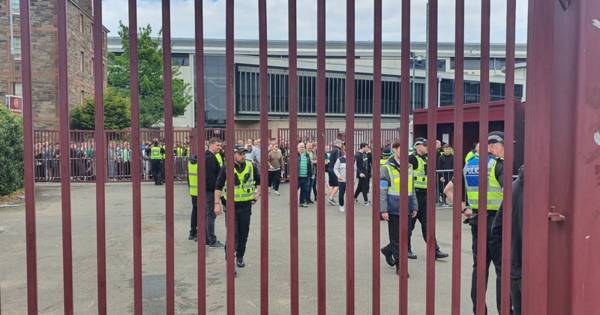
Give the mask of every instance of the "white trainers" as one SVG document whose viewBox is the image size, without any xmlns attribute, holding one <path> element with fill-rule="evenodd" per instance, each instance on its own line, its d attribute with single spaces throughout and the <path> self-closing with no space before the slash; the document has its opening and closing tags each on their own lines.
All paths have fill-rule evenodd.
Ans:
<svg viewBox="0 0 600 315">
<path fill-rule="evenodd" d="M 280 194 L 280 192 L 276 190 L 274 190 L 275 195 L 279 196 Z"/>
<path fill-rule="evenodd" d="M 340 206 L 339 209 L 340 212 L 345 212 L 345 207 L 344 206 Z"/>
<path fill-rule="evenodd" d="M 337 203 L 333 198 L 329 197 L 328 199 L 328 203 L 333 206 L 338 205 Z"/>
</svg>

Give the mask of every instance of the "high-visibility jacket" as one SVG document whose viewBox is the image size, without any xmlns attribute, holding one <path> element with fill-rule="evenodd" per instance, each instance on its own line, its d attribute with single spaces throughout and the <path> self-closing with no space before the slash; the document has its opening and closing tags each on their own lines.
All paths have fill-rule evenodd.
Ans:
<svg viewBox="0 0 600 315">
<path fill-rule="evenodd" d="M 401 176 L 400 172 L 395 165 L 388 161 L 381 167 L 381 174 L 385 170 L 389 176 L 389 185 L 387 180 L 383 180 L 383 176 L 380 186 L 381 189 L 386 189 L 387 193 L 386 202 L 387 200 L 387 211 L 390 213 L 395 214 L 399 213 L 400 205 L 401 205 L 400 180 Z M 414 177 L 412 167 L 408 167 L 408 195 L 411 196 L 414 194 Z M 402 209 L 403 207 L 407 205 L 403 205 Z"/>
<path fill-rule="evenodd" d="M 414 184 L 415 188 L 422 189 L 427 189 L 427 185 L 428 181 L 426 172 L 426 168 L 427 162 L 424 158 L 417 154 L 414 155 L 418 162 L 418 167 L 414 171 Z"/>
<path fill-rule="evenodd" d="M 480 157 L 477 155 L 468 161 L 463 170 L 467 198 L 470 208 L 477 210 L 479 207 L 479 165 Z M 494 157 L 490 156 L 488 157 L 487 172 L 488 183 L 487 196 L 487 207 L 488 211 L 499 211 L 503 198 L 503 190 L 495 174 L 495 168 L 497 164 L 497 161 Z"/>
<path fill-rule="evenodd" d="M 254 177 L 254 168 L 251 162 L 245 160 L 245 165 L 244 169 L 240 172 L 234 167 L 234 174 L 237 180 L 237 183 L 234 188 L 234 202 L 239 202 L 250 201 L 255 200 L 255 193 L 256 191 Z M 226 184 L 223 190 L 223 196 L 225 200 L 227 197 Z"/>
<path fill-rule="evenodd" d="M 179 157 L 180 158 L 184 156 L 184 149 L 181 147 L 177 147 L 176 150 L 176 157 Z"/>
<path fill-rule="evenodd" d="M 161 148 L 162 147 L 156 146 L 152 146 L 150 152 L 150 159 L 153 160 L 158 160 L 162 159 Z"/>
<path fill-rule="evenodd" d="M 215 155 L 215 158 L 217 162 L 219 165 L 219 167 L 223 167 L 224 163 L 223 158 L 221 154 L 222 153 L 217 152 Z"/>
<path fill-rule="evenodd" d="M 166 149 L 164 145 L 163 144 L 162 148 L 164 152 L 165 153 L 162 153 L 161 159 L 164 160 L 166 159 Z"/>
<path fill-rule="evenodd" d="M 386 163 L 387 165 L 388 159 L 383 158 L 381 159 L 380 160 L 380 166 L 384 166 Z"/>
<path fill-rule="evenodd" d="M 189 188 L 190 196 L 198 196 L 198 163 L 194 163 L 188 162 L 188 174 Z"/>
<path fill-rule="evenodd" d="M 468 151 L 470 152 L 466 155 L 465 160 L 465 165 L 473 158 L 479 155 L 473 151 Z"/>
</svg>

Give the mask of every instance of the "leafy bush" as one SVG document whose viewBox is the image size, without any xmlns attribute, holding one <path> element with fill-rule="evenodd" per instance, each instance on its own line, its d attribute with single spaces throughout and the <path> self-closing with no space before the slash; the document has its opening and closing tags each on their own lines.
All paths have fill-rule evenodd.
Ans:
<svg viewBox="0 0 600 315">
<path fill-rule="evenodd" d="M 0 196 L 9 194 L 23 187 L 23 136 L 22 121 L 20 117 L 9 111 L 6 107 L 0 106 Z"/>
<path fill-rule="evenodd" d="M 109 88 L 105 90 L 104 99 L 104 128 L 107 130 L 118 130 L 130 127 L 131 122 L 130 117 L 130 102 L 129 98 L 120 94 L 113 88 Z M 91 130 L 95 129 L 95 103 L 93 98 L 87 98 L 82 105 L 76 107 L 71 110 L 71 118 L 70 125 L 71 129 L 82 130 Z"/>
</svg>

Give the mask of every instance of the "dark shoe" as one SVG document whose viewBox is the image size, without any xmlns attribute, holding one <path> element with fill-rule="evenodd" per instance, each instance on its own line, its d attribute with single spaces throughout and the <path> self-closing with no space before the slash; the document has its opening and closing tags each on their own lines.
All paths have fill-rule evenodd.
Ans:
<svg viewBox="0 0 600 315">
<path fill-rule="evenodd" d="M 188 236 L 188 240 L 197 240 L 197 236 L 193 234 L 191 234 Z"/>
<path fill-rule="evenodd" d="M 436 259 L 440 259 L 447 258 L 449 255 L 448 254 L 443 252 L 439 250 L 437 250 L 435 255 Z"/>
<path fill-rule="evenodd" d="M 244 261 L 243 262 L 243 258 L 236 258 L 236 263 L 237 267 L 242 268 L 244 268 L 246 265 Z"/>
<path fill-rule="evenodd" d="M 410 250 L 408 252 L 408 259 L 417 259 L 417 255 L 415 254 Z"/>
<path fill-rule="evenodd" d="M 217 240 L 218 241 L 216 241 L 211 244 L 209 244 L 209 247 L 214 248 L 224 248 L 224 246 L 221 242 Z"/>
<path fill-rule="evenodd" d="M 305 204 L 314 204 L 314 202 L 313 201 L 309 201 Z"/>
<path fill-rule="evenodd" d="M 396 261 L 392 254 L 388 251 L 385 250 L 385 247 L 380 249 L 381 253 L 385 256 L 386 263 L 390 266 L 392 266 L 396 265 Z"/>
</svg>

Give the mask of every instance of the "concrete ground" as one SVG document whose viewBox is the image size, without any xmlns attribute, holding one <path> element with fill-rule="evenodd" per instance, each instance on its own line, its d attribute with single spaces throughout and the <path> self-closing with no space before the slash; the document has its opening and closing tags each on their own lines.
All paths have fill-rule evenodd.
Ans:
<svg viewBox="0 0 600 315">
<path fill-rule="evenodd" d="M 108 310 L 110 314 L 131 314 L 133 309 L 131 185 L 126 183 L 106 185 L 106 221 Z M 60 185 L 38 185 L 36 193 L 39 309 L 41 314 L 63 314 L 61 217 Z M 91 184 L 74 184 L 72 188 L 72 213 L 74 304 L 76 314 L 94 314 L 97 309 L 96 269 L 95 186 Z M 165 232 L 164 187 L 145 183 L 142 187 L 144 314 L 164 314 L 165 302 Z M 27 305 L 24 207 L 0 208 L 0 278 L 1 314 L 25 314 Z M 288 185 L 282 184 L 280 196 L 271 195 L 269 215 L 269 297 L 271 314 L 289 314 L 290 301 L 289 214 Z M 190 202 L 186 186 L 177 184 L 175 188 L 175 262 L 176 314 L 196 314 L 196 243 L 188 240 Z M 327 232 L 327 314 L 341 314 L 345 312 L 345 214 L 338 211 L 337 207 L 327 206 L 326 212 Z M 317 302 L 316 233 L 316 207 L 299 208 L 300 272 L 300 314 L 315 314 Z M 260 209 L 254 206 L 246 260 L 247 268 L 239 269 L 236 281 L 236 310 L 238 314 L 258 314 L 260 305 L 260 246 Z M 356 314 L 371 314 L 371 223 L 370 208 L 357 204 L 355 218 Z M 223 249 L 207 249 L 207 310 L 209 314 L 226 314 L 226 281 Z M 418 230 L 413 240 L 414 252 L 420 257 L 409 261 L 409 314 L 425 314 L 425 244 Z M 398 314 L 398 278 L 380 255 L 378 262 L 381 268 L 381 314 Z M 449 314 L 451 303 L 451 258 L 436 262 L 436 314 Z M 470 314 L 471 244 L 469 227 L 462 225 L 461 309 L 463 314 Z M 444 251 L 451 252 L 451 209 L 437 209 L 437 233 L 439 244 Z M 222 216 L 217 219 L 217 235 L 222 241 L 225 237 L 224 221 Z M 381 244 L 387 243 L 387 224 L 381 223 Z M 494 290 L 489 290 L 488 301 L 491 310 L 495 309 Z M 489 281 L 493 283 L 495 276 L 493 270 Z"/>
</svg>

